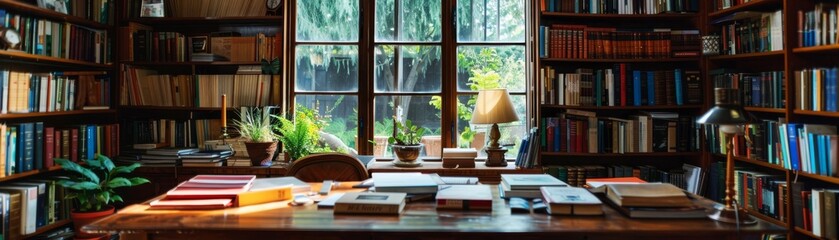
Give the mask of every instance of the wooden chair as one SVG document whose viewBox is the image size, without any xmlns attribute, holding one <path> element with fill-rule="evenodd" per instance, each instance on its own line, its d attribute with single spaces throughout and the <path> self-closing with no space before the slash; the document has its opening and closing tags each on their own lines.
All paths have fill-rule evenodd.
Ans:
<svg viewBox="0 0 839 240">
<path fill-rule="evenodd" d="M 294 176 L 303 181 L 308 182 L 319 182 L 325 180 L 348 181 L 362 181 L 369 178 L 367 170 L 360 160 L 352 156 L 341 153 L 320 153 L 306 156 L 293 162 L 287 172 L 287 176 Z"/>
</svg>

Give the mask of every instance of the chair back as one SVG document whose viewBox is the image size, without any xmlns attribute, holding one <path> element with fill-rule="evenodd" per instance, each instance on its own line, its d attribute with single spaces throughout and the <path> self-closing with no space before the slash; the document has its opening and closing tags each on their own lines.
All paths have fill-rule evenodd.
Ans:
<svg viewBox="0 0 839 240">
<path fill-rule="evenodd" d="M 306 156 L 297 160 L 292 163 L 287 172 L 287 176 L 293 176 L 305 182 L 320 182 L 324 180 L 347 181 L 362 181 L 369 178 L 367 170 L 361 161 L 354 157 L 343 153 L 320 153 Z"/>
</svg>

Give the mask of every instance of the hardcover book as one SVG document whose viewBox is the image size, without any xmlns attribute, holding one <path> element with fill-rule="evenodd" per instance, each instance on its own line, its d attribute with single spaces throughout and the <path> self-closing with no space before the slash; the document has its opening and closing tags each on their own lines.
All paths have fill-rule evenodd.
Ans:
<svg viewBox="0 0 839 240">
<path fill-rule="evenodd" d="M 692 203 L 681 189 L 671 184 L 665 183 L 646 183 L 644 184 L 608 184 L 606 193 L 607 198 L 617 205 L 624 207 L 692 207 Z"/>
<path fill-rule="evenodd" d="M 563 187 L 568 185 L 566 183 L 550 175 L 544 174 L 501 174 L 502 182 L 509 186 L 510 190 L 539 190 L 540 187 L 547 186 Z"/>
<path fill-rule="evenodd" d="M 603 215 L 602 202 L 590 192 L 587 189 L 574 187 L 541 187 L 540 190 L 548 207 L 548 212 L 553 215 L 558 215 L 562 214 L 567 215 Z"/>
<path fill-rule="evenodd" d="M 442 185 L 436 196 L 437 209 L 452 209 L 475 210 L 492 210 L 492 193 L 489 185 Z"/>
<path fill-rule="evenodd" d="M 383 193 L 379 192 L 375 193 L 369 192 L 350 192 L 345 194 L 336 201 L 333 210 L 334 214 L 353 214 L 357 213 L 370 214 L 380 214 L 399 215 L 405 207 L 406 200 L 405 202 L 406 193 Z"/>
<path fill-rule="evenodd" d="M 399 192 L 416 194 L 427 193 L 436 193 L 438 188 L 437 184 L 429 175 L 417 173 L 373 173 L 373 179 L 376 192 Z"/>
</svg>

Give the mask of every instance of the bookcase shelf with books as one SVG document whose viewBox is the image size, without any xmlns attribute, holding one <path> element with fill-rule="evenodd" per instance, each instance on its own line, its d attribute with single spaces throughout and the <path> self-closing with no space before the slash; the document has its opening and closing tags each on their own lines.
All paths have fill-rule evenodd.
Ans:
<svg viewBox="0 0 839 240">
<path fill-rule="evenodd" d="M 251 25 L 255 24 L 259 25 L 278 24 L 286 19 L 282 16 L 229 16 L 225 17 L 173 17 L 151 18 L 133 18 L 128 20 L 130 21 L 152 26 L 171 25 L 227 25 L 244 24 Z"/>
<path fill-rule="evenodd" d="M 0 50 L 0 58 L 6 59 L 10 61 L 17 61 L 14 63 L 21 65 L 48 66 L 48 67 L 64 69 L 77 69 L 81 68 L 90 69 L 108 69 L 112 67 L 112 64 L 104 64 L 78 60 L 69 59 L 47 56 L 31 54 L 18 51 L 12 51 Z"/>
<path fill-rule="evenodd" d="M 786 113 L 786 109 L 782 108 L 776 108 L 758 107 L 744 107 L 745 110 L 752 113 L 759 113 L 778 114 L 784 114 Z"/>
<path fill-rule="evenodd" d="M 52 166 L 47 168 L 28 171 L 14 174 L 2 177 L 0 177 L 0 183 L 3 183 L 21 179 L 49 172 L 55 172 L 61 170 L 61 166 Z"/>
<path fill-rule="evenodd" d="M 838 52 L 839 52 L 839 44 L 833 44 L 831 45 L 814 46 L 808 47 L 798 47 L 793 49 L 793 53 L 796 54 L 834 54 Z"/>
<path fill-rule="evenodd" d="M 112 26 L 108 24 L 108 21 L 97 21 L 82 17 L 71 15 L 38 7 L 38 6 L 30 4 L 25 1 L 11 0 L 0 0 L 0 9 L 4 9 L 8 11 L 21 12 L 25 12 L 27 15 L 40 17 L 56 21 L 70 23 L 90 28 L 104 30 L 109 30 Z M 108 5 L 106 6 L 110 8 L 112 6 Z M 106 18 L 101 20 L 108 19 Z"/>
<path fill-rule="evenodd" d="M 724 55 L 714 56 L 708 57 L 708 60 L 713 61 L 735 61 L 758 60 L 764 60 L 768 58 L 772 58 L 783 59 L 785 52 L 781 50 L 774 51 L 763 52 L 751 53 L 744 53 L 729 55 Z"/>
<path fill-rule="evenodd" d="M 21 113 L 0 114 L 0 120 L 25 119 L 37 118 L 58 117 L 78 116 L 93 115 L 112 115 L 116 113 L 116 110 L 110 109 L 104 109 L 100 110 L 77 110 L 71 111 L 49 112 Z"/>
<path fill-rule="evenodd" d="M 729 15 L 733 13 L 747 11 L 757 11 L 773 9 L 777 9 L 777 6 L 780 6 L 782 0 L 763 0 L 741 1 L 737 1 L 726 0 L 718 2 L 722 4 L 711 9 L 711 11 L 708 15 L 709 19 L 714 19 Z"/>
<path fill-rule="evenodd" d="M 683 163 L 699 164 L 702 154 L 695 145 L 698 140 L 692 130 L 692 119 L 706 109 L 702 95 L 700 43 L 699 39 L 703 1 L 673 1 L 671 5 L 644 5 L 652 2 L 636 1 L 639 6 L 620 6 L 611 2 L 534 0 L 538 7 L 534 12 L 536 43 L 537 103 L 536 111 L 542 144 L 538 154 L 538 161 L 544 169 L 569 168 L 573 165 L 594 165 L 611 169 L 616 165 L 647 169 L 655 166 L 660 173 L 668 173 L 675 168 L 681 169 Z M 653 137 L 648 132 L 640 133 L 640 125 L 652 127 L 653 115 L 660 127 L 656 139 L 667 145 L 666 139 L 671 138 L 672 149 L 652 149 L 652 143 L 639 144 L 640 138 Z M 677 152 L 675 143 L 677 132 L 681 140 Z"/>
</svg>

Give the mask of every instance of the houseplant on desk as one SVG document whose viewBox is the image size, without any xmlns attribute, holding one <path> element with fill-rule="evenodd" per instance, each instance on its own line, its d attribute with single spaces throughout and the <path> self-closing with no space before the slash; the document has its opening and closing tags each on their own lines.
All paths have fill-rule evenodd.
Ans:
<svg viewBox="0 0 839 240">
<path fill-rule="evenodd" d="M 95 159 L 84 160 L 86 165 L 81 165 L 66 159 L 54 159 L 65 171 L 69 173 L 67 177 L 56 182 L 67 190 L 66 199 L 75 199 L 75 208 L 71 215 L 74 225 L 77 238 L 97 238 L 103 236 L 79 231 L 82 226 L 114 213 L 113 203 L 124 201 L 115 191 L 116 188 L 129 187 L 149 183 L 148 179 L 137 177 L 127 178 L 120 175 L 129 173 L 140 166 L 139 162 L 128 166 L 115 166 L 109 158 L 103 155 L 97 155 Z"/>
<path fill-rule="evenodd" d="M 394 131 L 392 136 L 388 138 L 388 142 L 391 146 L 394 155 L 396 159 L 393 163 L 398 166 L 413 167 L 418 166 L 422 163 L 417 160 L 424 145 L 420 141 L 426 129 L 412 124 L 411 120 L 406 120 L 404 124 L 394 118 Z"/>
<path fill-rule="evenodd" d="M 272 125 L 270 120 L 272 115 L 268 112 L 268 108 L 242 108 L 238 114 L 240 119 L 234 120 L 234 125 L 237 129 L 241 137 L 245 139 L 245 146 L 252 166 L 270 166 L 274 154 L 277 148 L 277 136 L 272 130 Z"/>
</svg>

